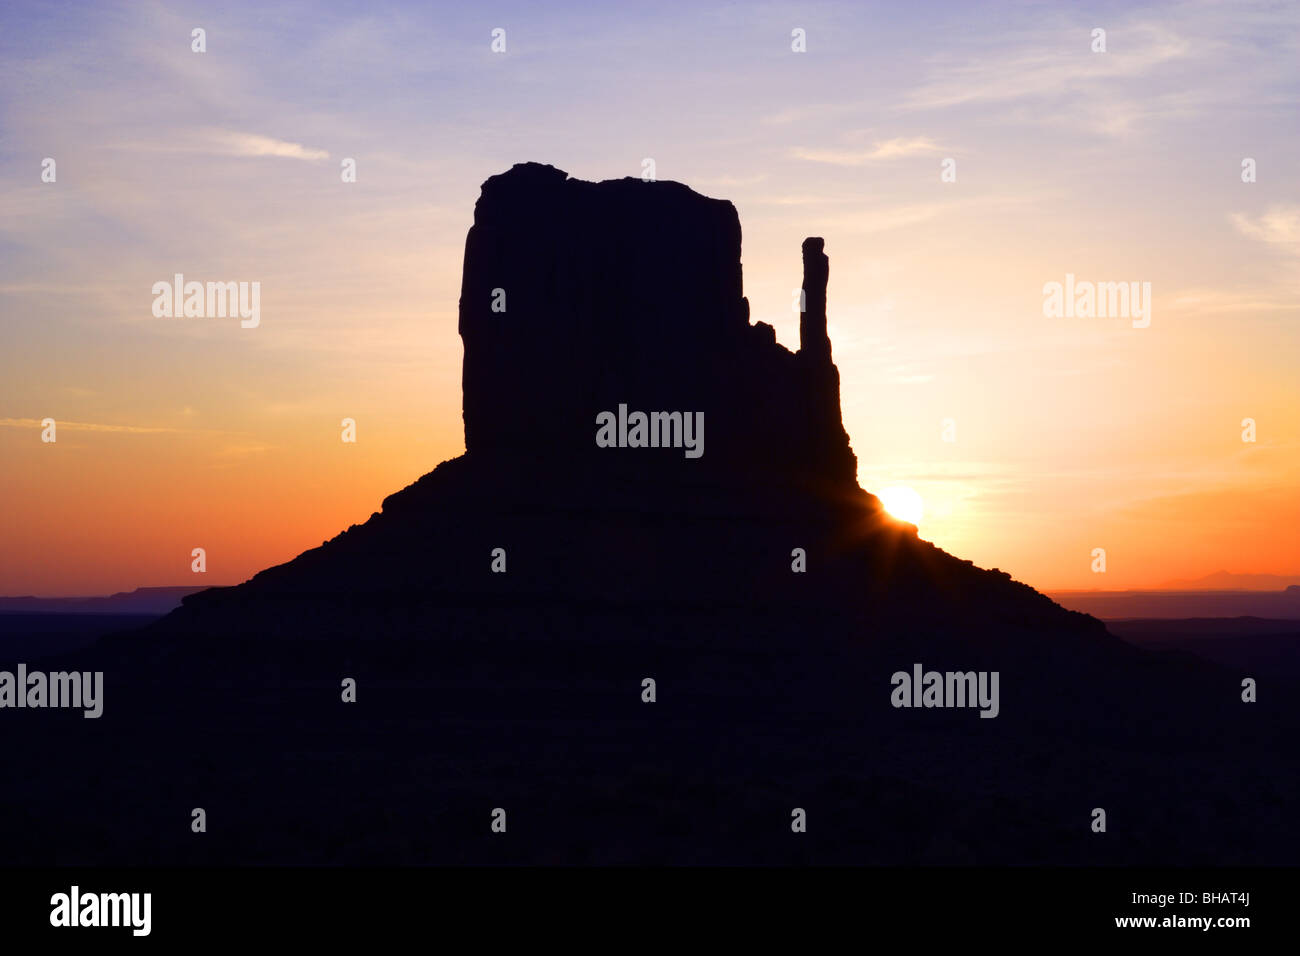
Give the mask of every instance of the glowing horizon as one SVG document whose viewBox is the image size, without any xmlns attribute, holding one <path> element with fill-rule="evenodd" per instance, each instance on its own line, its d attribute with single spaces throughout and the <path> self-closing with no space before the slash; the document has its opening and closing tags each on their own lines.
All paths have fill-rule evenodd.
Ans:
<svg viewBox="0 0 1300 956">
<path fill-rule="evenodd" d="M 3 75 L 0 226 L 0 491 L 5 501 L 0 594 L 83 595 L 189 583 L 235 583 L 318 544 L 380 509 L 382 499 L 463 451 L 456 313 L 463 245 L 480 183 L 520 161 L 548 162 L 583 180 L 639 176 L 653 157 L 657 176 L 736 203 L 743 231 L 744 283 L 752 314 L 795 348 L 801 240 L 822 235 L 830 261 L 828 328 L 841 380 L 842 411 L 865 489 L 907 485 L 925 502 L 922 538 L 1042 589 L 1148 587 L 1216 572 L 1300 574 L 1300 408 L 1294 384 L 1300 337 L 1300 140 L 1293 123 L 1300 13 L 1263 5 L 1111 4 L 1084 12 L 1025 6 L 1013 22 L 956 2 L 866 21 L 853 4 L 748 10 L 678 3 L 616 17 L 583 6 L 432 11 L 397 3 L 374 15 L 325 6 L 306 18 L 243 3 L 222 12 L 116 5 L 0 12 Z M 154 317 L 152 287 L 178 274 L 202 282 L 260 282 L 261 321 Z M 1149 325 L 1137 328 L 1128 316 L 1045 315 L 1045 285 L 1149 282 Z M 190 573 L 192 548 L 206 548 L 207 575 Z M 490 51 L 493 28 L 507 29 L 507 53 Z M 357 421 L 357 443 L 340 442 L 342 419 Z M 44 418 L 58 422 L 58 442 L 40 442 Z M 192 28 L 206 29 L 207 52 L 191 52 Z M 1089 49 L 1095 27 L 1107 29 L 1107 52 Z M 807 53 L 790 50 L 794 27 L 806 29 Z M 57 160 L 56 182 L 40 181 L 45 157 Z M 1242 182 L 1243 159 L 1258 162 L 1258 181 Z M 356 159 L 356 183 L 339 177 L 345 159 Z M 1106 549 L 1106 573 L 1093 572 L 1095 548 Z"/>
</svg>

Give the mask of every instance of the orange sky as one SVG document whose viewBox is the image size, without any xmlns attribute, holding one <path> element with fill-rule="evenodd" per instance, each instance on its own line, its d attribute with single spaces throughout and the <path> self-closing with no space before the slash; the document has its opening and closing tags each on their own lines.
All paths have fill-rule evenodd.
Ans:
<svg viewBox="0 0 1300 956">
<path fill-rule="evenodd" d="M 1300 50 L 1294 10 L 1176 4 L 1106 15 L 1110 52 L 1089 50 L 1091 23 L 1068 10 L 1031 7 L 1010 27 L 955 6 L 938 25 L 919 11 L 865 29 L 848 4 L 807 16 L 808 53 L 789 51 L 789 15 L 693 5 L 632 24 L 561 11 L 512 13 L 510 54 L 493 58 L 486 27 L 465 11 L 435 23 L 419 10 L 371 21 L 346 12 L 278 26 L 239 6 L 209 23 L 210 53 L 189 51 L 189 17 L 125 7 L 44 29 L 45 44 L 4 47 L 0 166 L 0 594 L 94 594 L 162 584 L 234 583 L 364 520 L 390 494 L 461 450 L 460 343 L 455 330 L 463 243 L 480 182 L 520 160 L 550 162 L 584 179 L 638 176 L 650 156 L 660 176 L 737 203 L 750 310 L 795 348 L 801 239 L 821 235 L 831 262 L 828 320 L 862 486 L 910 485 L 925 499 L 922 537 L 1041 588 L 1142 587 L 1218 571 L 1300 574 L 1300 401 L 1300 189 L 1293 58 L 1258 56 L 1260 44 Z M 153 317 L 151 286 L 179 272 L 197 280 L 260 281 L 262 323 Z M 1069 273 L 1086 280 L 1151 282 L 1154 318 L 1146 329 L 1121 318 L 1046 318 L 1042 287 Z M 191 548 L 207 549 L 206 578 L 190 573 Z M 358 420 L 357 444 L 340 442 L 341 418 Z M 58 442 L 41 443 L 39 420 L 58 420 Z M 1258 182 L 1241 182 L 1241 157 L 1258 160 Z M 41 183 L 41 158 L 57 158 L 57 182 Z M 343 158 L 357 159 L 358 182 L 340 182 Z M 1107 549 L 1107 573 L 1090 571 L 1096 547 Z M 1245 417 L 1257 421 L 1257 442 L 1240 440 Z M 957 181 L 940 181 L 945 158 L 956 159 Z"/>
</svg>

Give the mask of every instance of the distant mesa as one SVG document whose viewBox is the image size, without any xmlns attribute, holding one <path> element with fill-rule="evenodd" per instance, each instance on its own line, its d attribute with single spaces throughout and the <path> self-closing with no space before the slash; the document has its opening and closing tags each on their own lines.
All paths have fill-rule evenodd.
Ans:
<svg viewBox="0 0 1300 956">
<path fill-rule="evenodd" d="M 135 615 L 164 614 L 180 606 L 183 597 L 205 589 L 193 586 L 143 587 L 129 592 L 120 592 L 106 596 L 80 597 L 0 597 L 0 613 L 56 614 L 114 614 Z"/>
<path fill-rule="evenodd" d="M 1218 590 L 1279 591 L 1300 584 L 1300 575 L 1287 575 L 1248 573 L 1235 573 L 1221 570 L 1201 578 L 1172 580 L 1161 585 L 1159 590 Z"/>
</svg>

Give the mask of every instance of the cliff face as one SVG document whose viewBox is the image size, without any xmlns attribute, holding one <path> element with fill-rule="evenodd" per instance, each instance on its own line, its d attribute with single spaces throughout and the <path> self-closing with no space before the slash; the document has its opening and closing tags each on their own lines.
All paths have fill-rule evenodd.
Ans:
<svg viewBox="0 0 1300 956">
<path fill-rule="evenodd" d="M 595 183 L 577 181 L 551 166 L 524 163 L 485 182 L 466 245 L 459 325 L 464 345 L 463 400 L 467 455 L 472 459 L 524 462 L 530 470 L 639 473 L 658 483 L 737 479 L 747 483 L 853 485 L 857 466 L 839 417 L 838 380 L 825 330 L 826 261 L 818 239 L 805 243 L 806 310 L 800 327 L 804 343 L 797 355 L 777 344 L 770 325 L 751 325 L 742 286 L 741 231 L 735 208 L 728 202 L 706 198 L 677 183 L 628 179 Z M 669 449 L 601 448 L 596 439 L 598 415 L 617 412 L 621 403 L 629 414 L 659 411 L 703 415 L 704 453 L 689 460 Z"/>
</svg>

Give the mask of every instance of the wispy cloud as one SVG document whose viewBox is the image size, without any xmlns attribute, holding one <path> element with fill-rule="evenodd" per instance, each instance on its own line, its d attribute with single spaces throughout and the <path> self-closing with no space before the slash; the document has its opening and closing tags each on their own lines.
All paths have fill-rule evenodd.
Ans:
<svg viewBox="0 0 1300 956">
<path fill-rule="evenodd" d="M 877 141 L 871 148 L 855 150 L 799 147 L 792 151 L 793 157 L 814 162 L 845 166 L 861 166 L 871 162 L 931 154 L 941 152 L 941 147 L 928 137 L 897 137 L 883 141 Z"/>
<path fill-rule="evenodd" d="M 1236 228 L 1247 237 L 1268 243 L 1288 247 L 1293 254 L 1300 254 L 1300 206 L 1276 206 L 1270 208 L 1262 215 L 1253 219 L 1241 213 L 1232 214 L 1230 218 Z"/>
<path fill-rule="evenodd" d="M 139 433 L 154 433 L 177 432 L 184 430 L 169 427 L 107 424 L 66 421 L 56 419 L 56 428 L 97 432 Z M 0 422 L 0 427 L 35 428 L 43 428 L 43 420 L 31 418 L 2 418 Z"/>
<path fill-rule="evenodd" d="M 1031 51 L 1008 56 L 988 51 L 965 62 L 937 63 L 932 78 L 904 97 L 903 109 L 934 109 L 984 101 L 1000 101 L 1057 96 L 1106 81 L 1136 78 L 1188 55 L 1193 46 L 1187 39 L 1165 28 L 1150 24 L 1127 27 L 1122 34 L 1124 49 L 1103 53 L 1090 53 L 1088 30 L 1077 30 L 1077 49 L 1069 55 L 1060 51 L 1064 28 L 1053 29 L 1048 36 L 1035 39 Z M 1059 48 L 1042 53 L 1044 46 Z"/>
<path fill-rule="evenodd" d="M 249 157 L 264 157 L 268 156 L 313 161 L 328 159 L 330 154 L 325 150 L 309 148 L 299 143 L 290 142 L 254 134 L 225 131 L 217 131 L 213 138 L 219 146 L 223 146 L 230 155 Z"/>
<path fill-rule="evenodd" d="M 327 150 L 309 147 L 301 144 L 258 134 L 228 129 L 206 128 L 183 133 L 165 142 L 150 142 L 135 140 L 114 143 L 114 148 L 140 152 L 184 153 L 250 158 L 274 157 L 294 159 L 312 162 L 328 159 L 330 155 Z"/>
</svg>

